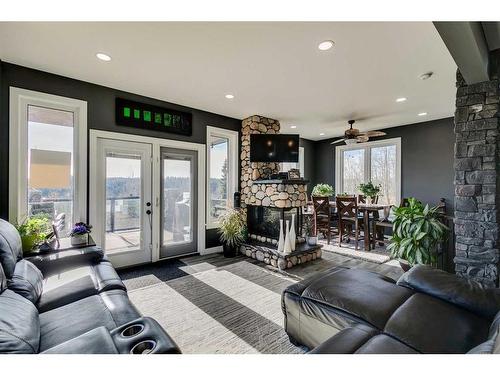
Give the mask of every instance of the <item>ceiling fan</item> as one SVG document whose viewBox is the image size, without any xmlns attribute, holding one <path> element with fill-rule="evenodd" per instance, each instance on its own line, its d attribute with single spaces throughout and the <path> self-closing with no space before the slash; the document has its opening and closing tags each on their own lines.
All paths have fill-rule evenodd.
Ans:
<svg viewBox="0 0 500 375">
<path fill-rule="evenodd" d="M 332 144 L 343 142 L 347 144 L 359 143 L 363 143 L 369 141 L 370 137 L 377 137 L 386 135 L 386 133 L 381 131 L 374 131 L 360 132 L 359 129 L 353 128 L 353 124 L 355 123 L 355 120 L 349 120 L 348 123 L 351 127 L 344 132 L 344 137 L 331 143 Z"/>
</svg>

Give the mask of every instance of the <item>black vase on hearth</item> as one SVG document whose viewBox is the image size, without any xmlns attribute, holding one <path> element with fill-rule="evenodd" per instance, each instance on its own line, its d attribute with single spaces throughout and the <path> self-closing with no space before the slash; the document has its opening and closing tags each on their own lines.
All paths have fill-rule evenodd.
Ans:
<svg viewBox="0 0 500 375">
<path fill-rule="evenodd" d="M 231 246 L 225 243 L 223 245 L 223 253 L 224 257 L 235 257 L 237 254 L 238 247 L 236 246 Z"/>
</svg>

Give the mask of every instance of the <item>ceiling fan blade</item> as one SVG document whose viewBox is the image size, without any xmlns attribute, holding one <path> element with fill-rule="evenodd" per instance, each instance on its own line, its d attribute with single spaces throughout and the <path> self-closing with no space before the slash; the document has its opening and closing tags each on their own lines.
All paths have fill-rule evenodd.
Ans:
<svg viewBox="0 0 500 375">
<path fill-rule="evenodd" d="M 363 134 L 369 137 L 374 137 L 385 136 L 386 134 L 385 132 L 381 131 L 368 131 Z"/>
<path fill-rule="evenodd" d="M 331 142 L 331 144 L 336 144 L 342 142 L 346 141 L 345 140 L 345 138 L 340 138 L 342 139 L 339 139 L 335 141 Z"/>
<path fill-rule="evenodd" d="M 363 143 L 368 141 L 369 140 L 369 136 L 365 135 L 360 135 L 355 138 L 359 141 L 357 142 L 359 142 Z"/>
</svg>

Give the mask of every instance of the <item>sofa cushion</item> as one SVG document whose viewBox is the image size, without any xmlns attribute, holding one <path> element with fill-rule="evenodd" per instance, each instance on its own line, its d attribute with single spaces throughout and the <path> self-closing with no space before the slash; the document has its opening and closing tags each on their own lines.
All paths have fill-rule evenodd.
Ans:
<svg viewBox="0 0 500 375">
<path fill-rule="evenodd" d="M 312 354 L 417 354 L 418 352 L 412 348 L 389 336 L 382 333 L 376 329 L 360 324 L 346 328 L 327 340 L 310 352 Z"/>
<path fill-rule="evenodd" d="M 377 328 L 382 329 L 389 318 L 396 309 L 414 293 L 410 290 L 395 285 L 394 281 L 379 274 L 359 269 L 342 269 L 317 280 L 303 291 L 302 295 L 303 299 L 313 301 L 333 311 L 338 310 L 353 316 Z"/>
<path fill-rule="evenodd" d="M 6 288 L 0 295 L 0 353 L 21 353 L 28 354 L 37 353 L 39 349 L 40 337 L 40 327 L 38 311 L 30 301 L 10 290 Z"/>
<path fill-rule="evenodd" d="M 485 317 L 492 320 L 500 309 L 500 289 L 496 288 L 485 289 L 480 283 L 473 280 L 457 277 L 456 275 L 424 265 L 416 265 L 407 272 L 402 275 L 397 284 L 446 301 Z"/>
<path fill-rule="evenodd" d="M 454 305 L 424 294 L 417 293 L 412 296 L 396 310 L 385 326 L 384 332 L 396 338 L 414 348 L 424 353 L 465 353 L 475 346 L 485 341 L 488 337 L 490 322 L 484 318 Z"/>
<path fill-rule="evenodd" d="M 124 290 L 112 290 L 78 300 L 74 302 L 48 311 L 40 314 L 40 327 L 41 331 L 40 346 L 40 351 L 44 351 L 61 343 L 81 335 L 86 332 L 101 326 L 111 330 L 119 326 L 139 317 L 139 313 L 129 300 Z"/>
<path fill-rule="evenodd" d="M 37 303 L 42 293 L 43 287 L 43 277 L 40 271 L 31 263 L 23 259 L 16 263 L 16 264 L 12 278 L 8 282 L 8 288 L 32 302 L 33 304 Z"/>
<path fill-rule="evenodd" d="M 22 258 L 22 245 L 20 235 L 15 227 L 7 221 L 0 219 L 0 262 L 3 267 L 5 275 L 9 279 L 12 277 L 17 261 Z"/>
<path fill-rule="evenodd" d="M 57 273 L 53 273 L 43 279 L 43 291 L 38 306 L 39 312 L 44 312 L 105 291 L 117 289 L 126 290 L 125 286 L 117 274 L 111 263 L 107 261 L 103 261 L 97 264 L 93 264 L 65 269 Z"/>
<path fill-rule="evenodd" d="M 41 353 L 43 354 L 119 354 L 119 353 L 109 332 L 105 327 L 98 327 L 79 336 L 68 341 L 66 341 Z"/>
</svg>

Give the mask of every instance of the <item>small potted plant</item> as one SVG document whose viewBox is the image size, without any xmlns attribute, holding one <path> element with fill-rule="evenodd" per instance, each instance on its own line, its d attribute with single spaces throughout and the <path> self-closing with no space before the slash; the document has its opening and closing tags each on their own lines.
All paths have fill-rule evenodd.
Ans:
<svg viewBox="0 0 500 375">
<path fill-rule="evenodd" d="M 245 241 L 246 225 L 244 215 L 240 209 L 228 208 L 226 210 L 219 218 L 220 228 L 219 226 L 220 239 L 223 245 L 223 253 L 225 257 L 233 257 L 237 255 L 239 247 Z"/>
<path fill-rule="evenodd" d="M 361 183 L 358 188 L 361 193 L 368 198 L 369 198 L 370 202 L 368 203 L 373 203 L 377 197 L 378 197 L 381 190 L 381 185 L 374 185 L 372 181 L 370 181 L 366 183 Z"/>
<path fill-rule="evenodd" d="M 304 221 L 304 230 L 306 237 L 306 241 L 308 245 L 312 246 L 316 246 L 317 244 L 318 239 L 317 234 L 315 230 L 314 223 L 314 219 L 313 215 L 307 215 Z"/>
<path fill-rule="evenodd" d="M 79 222 L 75 224 L 70 233 L 71 241 L 71 245 L 76 246 L 85 245 L 89 243 L 89 233 L 91 233 L 91 230 L 92 226 L 82 222 Z"/>
<path fill-rule="evenodd" d="M 21 238 L 23 253 L 27 254 L 32 251 L 45 240 L 46 236 L 50 231 L 50 226 L 48 217 L 41 215 L 34 215 L 34 216 L 27 218 L 20 224 L 16 226 Z"/>
<path fill-rule="evenodd" d="M 334 195 L 334 189 L 331 185 L 327 184 L 319 184 L 315 185 L 312 191 L 312 196 L 323 197 L 330 197 Z"/>
<path fill-rule="evenodd" d="M 393 232 L 388 248 L 391 252 L 392 257 L 399 260 L 401 267 L 406 271 L 416 264 L 422 264 L 435 265 L 437 261 L 437 247 L 445 240 L 448 233 L 448 229 L 441 221 L 439 215 L 438 207 L 430 208 L 414 198 L 409 198 L 407 206 L 397 208 L 393 209 L 394 218 L 393 223 Z"/>
</svg>

